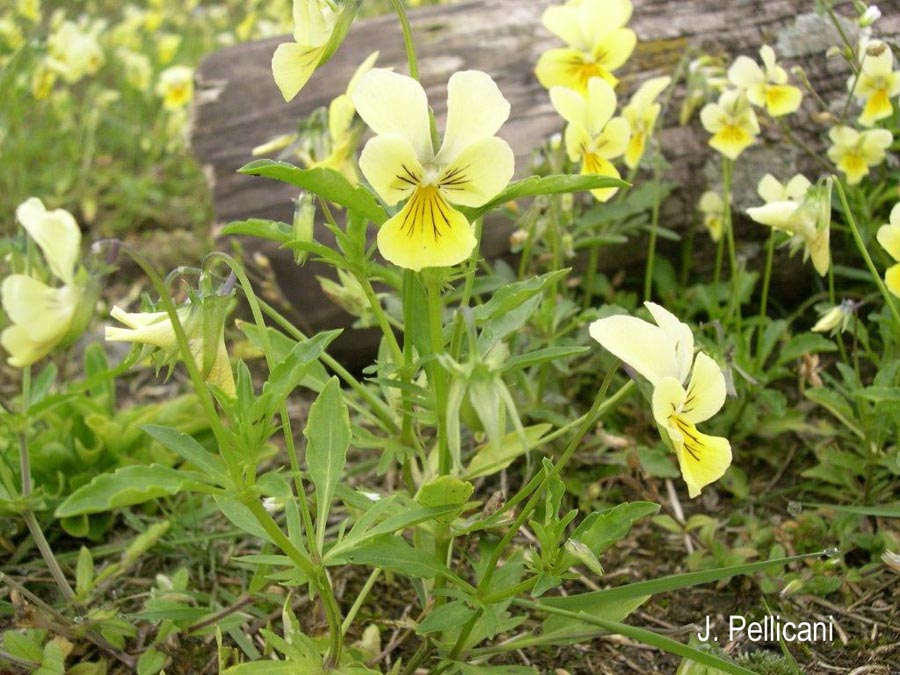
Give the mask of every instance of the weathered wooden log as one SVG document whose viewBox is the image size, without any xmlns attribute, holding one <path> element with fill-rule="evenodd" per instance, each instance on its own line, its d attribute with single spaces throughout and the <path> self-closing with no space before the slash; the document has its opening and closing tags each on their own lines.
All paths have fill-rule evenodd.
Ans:
<svg viewBox="0 0 900 675">
<path fill-rule="evenodd" d="M 290 38 L 278 38 L 234 46 L 209 56 L 198 69 L 198 93 L 191 143 L 213 184 L 216 218 L 221 222 L 256 217 L 290 221 L 296 188 L 234 172 L 251 158 L 251 148 L 296 128 L 296 122 L 343 91 L 355 67 L 373 50 L 380 50 L 378 65 L 405 71 L 405 52 L 397 19 L 391 15 L 357 22 L 335 57 L 318 71 L 294 102 L 285 105 L 273 81 L 269 64 L 276 45 Z M 486 0 L 420 9 L 410 15 L 419 57 L 420 75 L 441 126 L 445 110 L 445 85 L 452 72 L 472 68 L 490 72 L 511 104 L 511 119 L 499 133 L 515 150 L 518 176 L 526 175 L 532 150 L 546 137 L 564 127 L 532 71 L 541 52 L 561 44 L 541 25 L 540 16 L 551 0 Z M 802 65 L 816 88 L 827 101 L 840 98 L 846 87 L 847 67 L 841 58 L 825 58 L 825 51 L 840 40 L 825 18 L 815 16 L 811 0 L 730 0 L 636 0 L 631 26 L 640 38 L 635 55 L 621 72 L 620 97 L 628 96 L 647 77 L 671 73 L 690 48 L 711 53 L 756 55 L 761 44 L 772 43 L 783 62 Z M 681 186 L 664 206 L 664 225 L 683 229 L 696 221 L 696 201 L 708 181 L 716 182 L 716 159 L 697 120 L 684 127 L 677 125 L 678 96 L 664 122 L 661 139 L 670 169 L 666 175 Z M 327 273 L 314 263 L 298 268 L 287 253 L 267 249 L 280 284 L 310 327 L 347 325 L 349 319 L 321 294 L 315 276 Z M 744 154 L 736 176 L 737 208 L 750 205 L 757 181 L 766 170 L 787 178 L 794 170 L 798 155 L 778 144 L 762 142 Z M 485 226 L 482 250 L 489 257 L 508 252 L 509 226 Z M 886 34 L 900 32 L 900 12 L 887 12 L 877 27 Z M 356 336 L 344 345 L 370 351 L 370 345 Z M 807 112 L 816 109 L 817 103 L 808 96 L 804 105 Z M 615 265 L 635 256 L 615 254 Z M 328 233 L 317 232 L 317 237 L 328 244 Z M 852 16 L 848 3 L 837 11 Z"/>
</svg>

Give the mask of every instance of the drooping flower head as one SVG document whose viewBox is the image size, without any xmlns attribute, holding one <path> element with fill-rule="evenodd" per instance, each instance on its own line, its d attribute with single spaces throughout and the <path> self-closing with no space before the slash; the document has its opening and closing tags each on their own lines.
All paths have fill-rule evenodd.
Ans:
<svg viewBox="0 0 900 675">
<path fill-rule="evenodd" d="M 900 297 L 900 202 L 892 208 L 889 224 L 882 225 L 877 232 L 877 239 L 879 243 L 897 263 L 889 268 L 885 274 L 885 283 L 888 288 L 895 296 Z"/>
<path fill-rule="evenodd" d="M 703 223 L 713 241 L 718 242 L 721 238 L 723 232 L 724 216 L 724 203 L 721 196 L 718 192 L 710 190 L 703 193 L 698 203 L 698 209 L 703 215 Z"/>
<path fill-rule="evenodd" d="M 338 13 L 331 0 L 293 0 L 294 42 L 281 44 L 277 47 L 272 60 L 272 70 L 275 81 L 286 101 L 292 100 L 306 84 L 324 57 L 329 40 L 338 19 Z"/>
<path fill-rule="evenodd" d="M 568 87 L 553 87 L 550 91 L 550 97 L 554 107 L 568 124 L 565 133 L 566 149 L 571 161 L 581 161 L 581 174 L 597 174 L 619 178 L 620 174 L 610 160 L 621 155 L 627 149 L 630 133 L 628 122 L 622 117 L 613 118 L 616 106 L 616 96 L 611 86 L 600 78 L 592 78 L 584 97 Z M 618 188 L 599 188 L 591 191 L 595 198 L 605 202 L 614 195 Z"/>
<path fill-rule="evenodd" d="M 835 126 L 828 132 L 832 144 L 827 151 L 828 158 L 846 175 L 847 183 L 851 185 L 859 183 L 863 177 L 869 173 L 869 168 L 878 165 L 884 160 L 886 149 L 891 145 L 893 138 L 891 132 L 886 129 L 870 129 L 860 132 L 848 126 Z"/>
<path fill-rule="evenodd" d="M 777 117 L 796 112 L 802 101 L 802 93 L 799 88 L 787 84 L 788 76 L 784 68 L 777 64 L 774 50 L 768 45 L 763 45 L 759 51 L 763 64 L 762 68 L 752 59 L 746 56 L 738 56 L 728 71 L 728 80 L 735 86 L 746 91 L 746 96 L 750 103 L 758 107 L 764 107 L 770 116 Z"/>
<path fill-rule="evenodd" d="M 16 211 L 17 219 L 41 250 L 50 271 L 64 285 L 57 287 L 51 286 L 36 278 L 25 274 L 12 274 L 5 279 L 0 287 L 3 308 L 12 324 L 0 334 L 0 344 L 9 355 L 8 362 L 13 367 L 23 367 L 33 364 L 45 356 L 57 346 L 74 338 L 79 331 L 76 320 L 84 289 L 76 274 L 77 261 L 80 254 L 81 232 L 73 216 L 63 209 L 47 211 L 40 199 L 32 197 L 20 205 Z"/>
<path fill-rule="evenodd" d="M 418 271 L 424 268 L 453 266 L 467 259 L 477 243 L 468 219 L 451 205 L 478 207 L 489 201 L 506 187 L 514 171 L 514 155 L 508 144 L 494 135 L 509 116 L 510 106 L 490 76 L 480 71 L 455 72 L 449 79 L 446 128 L 441 148 L 435 153 L 431 137 L 427 97 L 421 85 L 412 78 L 383 69 L 373 69 L 360 79 L 351 97 L 360 116 L 377 135 L 368 141 L 359 159 L 360 169 L 377 194 L 390 206 L 406 200 L 402 209 L 380 227 L 377 237 L 378 249 L 385 259 L 401 267 Z"/>
<path fill-rule="evenodd" d="M 725 378 L 716 362 L 702 351 L 694 357 L 694 339 L 690 328 L 661 306 L 647 301 L 645 305 L 655 321 L 655 325 L 635 317 L 620 315 L 599 319 L 590 325 L 590 336 L 652 384 L 652 406 L 654 418 L 664 440 L 674 450 L 691 498 L 699 495 L 703 487 L 719 479 L 731 464 L 732 454 L 729 441 L 722 437 L 709 436 L 698 432 L 696 425 L 710 418 L 723 407 L 726 396 Z"/>
<path fill-rule="evenodd" d="M 717 102 L 705 105 L 700 114 L 701 121 L 705 129 L 713 135 L 709 142 L 710 146 L 729 159 L 736 159 L 747 147 L 753 143 L 760 130 L 756 116 L 747 99 L 740 91 L 731 90 L 723 93 Z"/>
<path fill-rule="evenodd" d="M 799 173 L 783 186 L 772 174 L 765 174 L 758 186 L 758 194 L 767 203 L 763 206 L 747 209 L 747 213 L 754 221 L 793 234 L 790 244 L 794 252 L 803 246 L 805 259 L 810 257 L 816 270 L 822 277 L 827 273 L 830 262 L 831 181 L 827 179 L 821 186 L 814 186 Z"/>
<path fill-rule="evenodd" d="M 893 54 L 891 48 L 881 40 L 862 40 L 860 46 L 861 70 L 857 81 L 855 74 L 848 81 L 848 88 L 860 100 L 865 102 L 863 110 L 859 118 L 859 123 L 865 126 L 871 126 L 876 122 L 890 116 L 893 111 L 891 99 L 900 93 L 900 71 L 893 71 Z"/>
<path fill-rule="evenodd" d="M 535 72 L 540 83 L 547 89 L 556 86 L 562 86 L 586 93 L 590 79 L 600 77 L 614 87 L 618 80 L 612 73 L 625 63 L 633 51 L 637 41 L 634 31 L 624 27 L 632 15 L 632 6 L 630 0 L 571 0 L 564 5 L 555 5 L 547 8 L 542 17 L 543 25 L 565 42 L 568 47 L 548 50 L 539 59 Z"/>
<path fill-rule="evenodd" d="M 184 329 L 194 361 L 206 381 L 219 387 L 228 395 L 233 396 L 236 389 L 224 340 L 224 322 L 229 302 L 228 297 L 209 297 L 177 310 L 178 318 Z M 128 313 L 115 306 L 110 314 L 112 318 L 124 324 L 127 328 L 107 326 L 105 330 L 105 340 L 147 345 L 148 352 L 156 357 L 157 363 L 170 366 L 180 358 L 175 332 L 168 314 L 164 312 L 144 312 Z"/>
<path fill-rule="evenodd" d="M 622 110 L 622 116 L 628 123 L 631 131 L 631 135 L 624 157 L 625 162 L 628 167 L 633 169 L 637 166 L 644 153 L 647 139 L 651 136 L 662 107 L 656 100 L 660 93 L 668 87 L 671 82 L 671 78 L 666 76 L 651 79 L 642 84 Z"/>
</svg>

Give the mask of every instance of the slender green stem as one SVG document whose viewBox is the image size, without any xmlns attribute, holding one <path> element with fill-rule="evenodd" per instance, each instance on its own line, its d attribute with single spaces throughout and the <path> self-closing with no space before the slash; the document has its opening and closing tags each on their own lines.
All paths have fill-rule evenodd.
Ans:
<svg viewBox="0 0 900 675">
<path fill-rule="evenodd" d="M 483 218 L 478 218 L 474 224 L 474 230 L 476 241 L 476 245 L 469 259 L 466 264 L 465 278 L 462 295 L 459 306 L 460 309 L 468 308 L 471 302 L 473 292 L 477 266 L 479 257 L 480 246 L 483 230 Z M 460 321 L 456 323 L 451 343 L 450 352 L 454 359 L 459 359 L 462 344 L 462 340 L 464 329 L 464 322 Z"/>
<path fill-rule="evenodd" d="M 160 302 L 170 321 L 182 361 L 188 373 L 196 395 L 200 403 L 235 486 L 241 486 L 244 482 L 240 459 L 236 454 L 228 437 L 228 432 L 221 420 L 212 397 L 194 358 L 183 326 L 174 303 L 159 275 L 150 263 L 140 254 L 127 246 L 122 246 L 122 250 L 138 265 L 147 276 L 159 297 Z"/>
<path fill-rule="evenodd" d="M 739 295 L 739 272 L 736 254 L 731 207 L 733 164 L 733 160 L 723 157 L 723 224 L 724 234 L 727 239 L 727 243 L 731 276 L 732 293 L 728 303 L 727 318 L 729 323 L 733 316 L 736 320 L 737 330 L 740 334 L 741 328 L 741 317 Z"/>
<path fill-rule="evenodd" d="M 402 0 L 390 0 L 391 4 L 399 18 L 401 25 L 410 75 L 413 79 L 418 80 L 419 76 L 416 53 L 413 41 L 411 28 L 407 14 L 404 6 Z"/>
<path fill-rule="evenodd" d="M 336 374 L 371 407 L 371 413 L 362 407 L 363 413 L 370 417 L 373 421 L 380 422 L 388 432 L 396 433 L 398 428 L 394 420 L 392 411 L 382 400 L 377 397 L 345 368 L 331 356 L 324 352 L 318 357 L 322 363 Z M 263 312 L 268 316 L 291 337 L 298 341 L 307 341 L 309 338 L 273 307 L 261 299 L 257 298 Z"/>
<path fill-rule="evenodd" d="M 286 401 L 281 401 L 278 413 L 282 420 L 283 435 L 294 479 L 301 516 L 307 537 L 307 544 L 317 562 L 321 555 L 323 544 L 321 532 L 318 541 L 306 497 L 306 492 L 295 444 L 289 413 Z M 210 256 L 223 260 L 236 276 L 242 289 L 261 337 L 267 366 L 270 374 L 277 364 L 268 331 L 258 299 L 252 286 L 242 267 L 232 258 L 226 254 L 217 252 Z"/>
<path fill-rule="evenodd" d="M 344 618 L 342 625 L 342 632 L 345 636 L 355 618 L 382 572 L 382 568 L 375 568 L 370 575 L 363 587 L 357 595 L 356 599 Z"/>
<path fill-rule="evenodd" d="M 599 419 L 604 415 L 634 388 L 634 381 L 627 382 L 612 396 L 606 399 L 606 394 L 616 371 L 615 367 L 608 372 L 591 409 L 550 472 L 535 476 L 540 480 L 538 488 L 532 493 L 527 503 L 519 512 L 501 541 L 493 551 L 484 576 L 479 584 L 479 592 L 483 593 L 489 587 L 493 574 L 506 547 L 517 534 L 520 527 L 528 518 L 540 499 L 544 489 L 551 479 L 558 476 L 574 454 L 584 437 L 596 424 Z"/>
<path fill-rule="evenodd" d="M 890 293 L 866 248 L 851 209 L 848 203 L 846 194 L 841 181 L 835 177 L 834 182 L 848 223 L 859 251 L 862 256 L 892 315 L 900 337 L 900 315 Z"/>
<path fill-rule="evenodd" d="M 317 590 L 322 598 L 329 629 L 330 644 L 328 662 L 332 665 L 339 663 L 343 647 L 342 619 L 336 598 L 325 568 L 313 562 L 307 554 L 293 543 L 281 529 L 254 494 L 245 494 L 240 500 L 251 512 L 259 524 L 271 539 L 291 560 Z"/>
<path fill-rule="evenodd" d="M 766 260 L 764 273 L 759 315 L 757 328 L 758 334 L 757 347 L 758 351 L 757 356 L 757 366 L 762 366 L 760 362 L 762 353 L 759 349 L 762 341 L 767 313 L 767 305 L 773 265 L 776 231 L 773 229 L 770 233 L 767 243 Z"/>
<path fill-rule="evenodd" d="M 724 234 L 720 234 L 716 250 L 714 266 L 713 286 L 717 288 L 721 277 L 725 241 L 724 238 Z"/>
<path fill-rule="evenodd" d="M 644 302 L 651 300 L 652 294 L 652 283 L 655 259 L 658 230 L 658 225 L 660 209 L 660 196 L 659 185 L 661 173 L 661 153 L 659 148 L 655 148 L 654 160 L 653 183 L 655 188 L 654 193 L 651 215 L 651 228 L 645 272 L 644 287 Z"/>
</svg>

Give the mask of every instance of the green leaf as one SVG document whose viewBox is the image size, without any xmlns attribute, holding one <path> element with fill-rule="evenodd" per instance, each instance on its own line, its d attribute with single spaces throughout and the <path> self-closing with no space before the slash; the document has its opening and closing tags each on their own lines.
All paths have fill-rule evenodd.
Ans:
<svg viewBox="0 0 900 675">
<path fill-rule="evenodd" d="M 326 168 L 301 169 L 287 162 L 263 159 L 251 162 L 239 169 L 239 173 L 261 176 L 285 182 L 310 191 L 330 201 L 360 213 L 379 226 L 388 219 L 388 214 L 377 202 L 371 193 L 362 187 L 355 187 L 339 172 Z"/>
<path fill-rule="evenodd" d="M 428 613 L 424 620 L 415 628 L 418 635 L 426 635 L 430 633 L 447 631 L 462 626 L 475 614 L 476 610 L 470 607 L 464 602 L 460 600 L 454 600 L 438 607 Z"/>
<path fill-rule="evenodd" d="M 208 488 L 186 473 L 157 464 L 146 466 L 130 466 L 119 469 L 113 473 L 101 474 L 71 494 L 55 511 L 55 518 L 66 518 L 79 515 L 105 512 L 117 508 L 138 504 L 162 497 L 171 496 L 184 491 L 208 491 Z"/>
<path fill-rule="evenodd" d="M 278 362 L 272 369 L 263 387 L 261 395 L 255 404 L 251 416 L 256 417 L 266 414 L 270 416 L 275 414 L 292 391 L 304 381 L 313 366 L 331 342 L 341 334 L 341 329 L 319 333 L 304 342 L 294 342 L 291 351 L 282 357 L 275 357 Z"/>
<path fill-rule="evenodd" d="M 247 220 L 229 222 L 222 230 L 222 234 L 252 236 L 276 242 L 283 245 L 293 240 L 295 235 L 291 226 L 282 222 L 264 219 L 247 219 Z"/>
<path fill-rule="evenodd" d="M 626 502 L 604 511 L 593 513 L 586 518 L 573 533 L 571 538 L 584 544 L 598 556 L 607 548 L 627 535 L 635 521 L 643 517 L 656 514 L 660 508 L 658 504 L 647 502 Z"/>
<path fill-rule="evenodd" d="M 836 351 L 837 347 L 834 342 L 820 335 L 813 333 L 804 333 L 792 338 L 782 349 L 777 360 L 778 364 L 785 364 L 789 362 L 800 358 L 807 354 Z"/>
<path fill-rule="evenodd" d="M 854 392 L 854 396 L 877 403 L 884 403 L 882 402 L 895 403 L 900 401 L 900 387 L 880 386 L 870 386 L 861 390 Z"/>
<path fill-rule="evenodd" d="M 525 453 L 530 448 L 537 446 L 541 440 L 552 428 L 552 424 L 538 424 L 524 428 L 524 434 L 528 444 L 523 446 L 522 435 L 517 431 L 504 435 L 498 444 L 486 443 L 478 448 L 465 472 L 465 477 L 470 480 L 476 478 L 494 474 L 509 466 L 513 461 Z"/>
<path fill-rule="evenodd" d="M 470 483 L 448 475 L 444 475 L 434 478 L 421 487 L 415 501 L 426 507 L 459 506 L 463 506 L 474 491 L 474 486 Z"/>
<path fill-rule="evenodd" d="M 65 661 L 68 651 L 71 651 L 71 644 L 65 652 L 61 643 L 55 639 L 44 645 L 43 656 L 40 667 L 33 671 L 32 675 L 64 675 L 65 671 Z"/>
<path fill-rule="evenodd" d="M 351 441 L 351 432 L 348 409 L 343 400 L 339 379 L 332 377 L 311 406 L 304 434 L 308 441 L 306 453 L 306 460 L 310 477 L 316 488 L 317 517 L 316 532 L 320 550 L 323 546 L 326 525 L 335 490 L 342 477 L 347 451 Z"/>
<path fill-rule="evenodd" d="M 174 428 L 150 424 L 139 427 L 166 448 L 170 450 L 186 461 L 203 471 L 217 482 L 223 484 L 229 482 L 225 466 L 221 459 L 207 450 L 193 437 Z"/>
<path fill-rule="evenodd" d="M 368 541 L 343 555 L 344 562 L 388 569 L 413 578 L 432 578 L 444 572 L 444 568 L 437 563 L 433 555 L 412 547 L 405 540 L 398 536 L 386 535 Z"/>
<path fill-rule="evenodd" d="M 90 549 L 82 545 L 78 555 L 76 567 L 76 593 L 79 598 L 83 599 L 87 598 L 93 584 L 94 564 Z"/>
<path fill-rule="evenodd" d="M 534 176 L 511 183 L 498 195 L 485 204 L 477 208 L 468 210 L 470 220 L 474 220 L 496 207 L 514 199 L 544 195 L 587 191 L 598 188 L 625 187 L 630 185 L 624 181 L 607 176 L 595 175 L 565 174 L 542 177 Z"/>
<path fill-rule="evenodd" d="M 543 599 L 542 603 L 558 608 L 573 611 L 589 610 L 599 600 L 623 601 L 632 598 L 658 594 L 738 576 L 782 566 L 788 563 L 820 556 L 822 551 L 811 553 L 702 571 L 672 575 L 652 580 L 632 583 L 617 587 L 564 597 Z"/>
<path fill-rule="evenodd" d="M 2 641 L 4 650 L 13 656 L 36 664 L 40 663 L 43 657 L 42 645 L 46 634 L 44 630 L 32 629 L 14 630 L 10 629 L 3 632 Z"/>
<path fill-rule="evenodd" d="M 597 598 L 579 611 L 594 617 L 610 621 L 622 621 L 634 611 L 648 600 L 650 596 L 646 595 L 629 598 L 624 600 L 620 599 Z M 590 628 L 584 621 L 570 617 L 551 614 L 544 621 L 541 628 L 541 637 L 556 636 L 556 643 L 567 642 L 581 642 L 584 638 L 580 635 Z M 554 598 L 543 598 L 540 603 L 550 606 L 554 606 Z"/>
<path fill-rule="evenodd" d="M 462 663 L 458 663 L 460 675 L 536 675 L 537 672 L 534 667 L 513 665 L 500 665 L 496 666 L 484 665 L 475 665 Z"/>
<path fill-rule="evenodd" d="M 869 507 L 864 506 L 844 505 L 834 505 L 819 503 L 814 503 L 809 505 L 814 507 L 859 515 L 889 518 L 900 518 L 900 501 L 895 503 Z"/>
<path fill-rule="evenodd" d="M 166 654 L 157 650 L 151 646 L 145 650 L 138 660 L 137 667 L 137 671 L 138 675 L 156 675 L 162 670 L 165 665 L 167 658 Z"/>
<path fill-rule="evenodd" d="M 591 347 L 581 346 L 573 346 L 569 347 L 550 347 L 536 350 L 509 358 L 503 365 L 503 371 L 509 371 L 526 368 L 549 361 L 562 361 L 567 359 L 590 351 Z"/>
</svg>

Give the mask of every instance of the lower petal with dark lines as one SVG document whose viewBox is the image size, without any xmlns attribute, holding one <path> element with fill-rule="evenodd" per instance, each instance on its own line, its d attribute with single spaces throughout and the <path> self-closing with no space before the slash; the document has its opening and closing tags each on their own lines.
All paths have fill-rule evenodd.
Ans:
<svg viewBox="0 0 900 675">
<path fill-rule="evenodd" d="M 688 486 L 690 498 L 698 496 L 703 487 L 721 478 L 731 463 L 732 455 L 730 443 L 726 438 L 706 435 L 699 432 L 694 424 L 688 422 L 674 413 L 668 420 L 667 431 L 680 466 L 683 478 Z"/>
<path fill-rule="evenodd" d="M 446 267 L 455 265 L 467 259 L 477 243 L 470 224 L 465 216 L 449 205 L 436 186 L 419 186 L 401 210 L 380 228 L 377 238 L 379 252 L 388 261 L 401 267 L 418 271 L 427 267 Z"/>
</svg>

